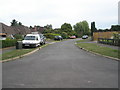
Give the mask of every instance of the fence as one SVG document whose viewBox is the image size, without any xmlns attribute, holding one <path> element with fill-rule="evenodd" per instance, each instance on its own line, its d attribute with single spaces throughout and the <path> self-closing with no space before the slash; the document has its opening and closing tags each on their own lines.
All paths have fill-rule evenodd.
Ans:
<svg viewBox="0 0 120 90">
<path fill-rule="evenodd" d="M 109 45 L 120 46 L 120 39 L 110 39 L 102 38 L 98 38 L 98 43 L 107 44 Z"/>
</svg>

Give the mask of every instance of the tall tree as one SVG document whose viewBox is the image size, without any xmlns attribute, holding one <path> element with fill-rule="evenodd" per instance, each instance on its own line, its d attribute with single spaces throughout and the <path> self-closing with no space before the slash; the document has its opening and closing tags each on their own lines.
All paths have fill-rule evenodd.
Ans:
<svg viewBox="0 0 120 90">
<path fill-rule="evenodd" d="M 75 23 L 77 24 L 73 26 L 74 28 L 75 33 L 76 31 L 77 37 L 81 37 L 83 35 L 89 35 L 90 33 L 89 25 L 87 21 L 83 21 L 81 22 Z"/>
<path fill-rule="evenodd" d="M 21 21 L 20 23 L 19 21 L 18 25 L 22 25 Z"/>
<path fill-rule="evenodd" d="M 48 29 L 52 29 L 52 25 L 50 24 L 51 25 L 46 24 L 48 25 L 44 26 L 44 28 Z"/>
<path fill-rule="evenodd" d="M 17 26 L 19 24 L 16 22 L 19 22 L 14 19 L 13 19 L 11 23 L 11 26 Z"/>
<path fill-rule="evenodd" d="M 70 36 L 74 34 L 74 30 L 73 32 L 71 24 L 65 23 L 61 26 L 61 32 L 65 32 L 66 33 Z"/>
<path fill-rule="evenodd" d="M 95 22 L 91 22 L 91 40 L 93 40 L 93 32 L 98 30 L 96 28 L 95 26 Z"/>
</svg>

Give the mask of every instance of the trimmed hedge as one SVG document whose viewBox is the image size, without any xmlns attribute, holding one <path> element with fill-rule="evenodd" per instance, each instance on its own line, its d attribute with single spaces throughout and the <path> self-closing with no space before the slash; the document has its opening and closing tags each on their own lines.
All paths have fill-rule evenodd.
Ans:
<svg viewBox="0 0 120 90">
<path fill-rule="evenodd" d="M 60 34 L 48 33 L 46 34 L 44 34 L 46 38 L 54 39 L 56 37 L 54 36 L 59 36 Z"/>
<path fill-rule="evenodd" d="M 15 39 L 11 40 L 2 40 L 2 48 L 11 47 L 11 46 L 15 46 L 17 41 L 18 40 Z"/>
</svg>

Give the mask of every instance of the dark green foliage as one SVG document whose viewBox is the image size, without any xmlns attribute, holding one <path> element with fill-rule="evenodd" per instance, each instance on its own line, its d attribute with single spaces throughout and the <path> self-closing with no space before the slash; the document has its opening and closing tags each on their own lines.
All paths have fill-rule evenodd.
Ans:
<svg viewBox="0 0 120 90">
<path fill-rule="evenodd" d="M 68 36 L 70 36 L 74 34 L 74 30 L 73 32 L 71 24 L 65 23 L 61 26 L 61 32 L 64 32 L 68 34 Z"/>
<path fill-rule="evenodd" d="M 8 39 L 6 40 L 2 40 L 2 48 L 4 48 L 14 46 L 16 45 L 17 40 L 13 39 L 14 40 Z"/>
<path fill-rule="evenodd" d="M 51 25 L 46 24 L 48 25 L 44 26 L 44 28 L 48 29 L 52 29 L 52 25 L 50 24 Z"/>
<path fill-rule="evenodd" d="M 16 20 L 14 18 L 11 23 L 11 26 L 17 26 L 18 24 Z"/>
<path fill-rule="evenodd" d="M 17 22 L 14 18 L 11 23 L 11 26 L 16 26 L 20 25 L 21 27 L 22 23 L 20 21 L 18 24 L 18 20 Z"/>
<path fill-rule="evenodd" d="M 111 28 L 112 31 L 120 31 L 120 25 L 112 25 Z"/>
<path fill-rule="evenodd" d="M 19 21 L 18 25 L 22 25 L 21 21 L 20 23 Z"/>
<path fill-rule="evenodd" d="M 95 26 L 95 22 L 92 22 L 91 25 L 91 36 L 93 36 L 93 32 L 97 31 L 96 27 Z"/>
</svg>

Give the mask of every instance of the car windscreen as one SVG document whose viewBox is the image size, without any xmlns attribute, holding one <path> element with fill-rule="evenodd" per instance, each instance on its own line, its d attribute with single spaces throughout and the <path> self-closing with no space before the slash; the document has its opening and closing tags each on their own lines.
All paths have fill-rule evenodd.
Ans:
<svg viewBox="0 0 120 90">
<path fill-rule="evenodd" d="M 35 36 L 27 36 L 23 39 L 26 40 L 35 40 Z"/>
</svg>

